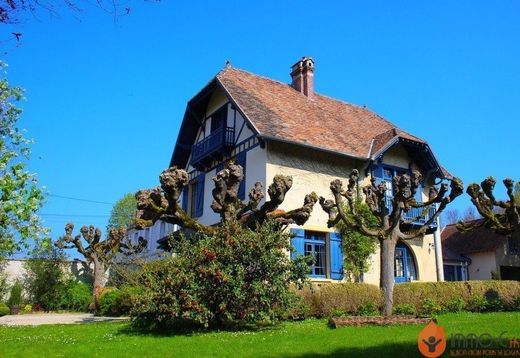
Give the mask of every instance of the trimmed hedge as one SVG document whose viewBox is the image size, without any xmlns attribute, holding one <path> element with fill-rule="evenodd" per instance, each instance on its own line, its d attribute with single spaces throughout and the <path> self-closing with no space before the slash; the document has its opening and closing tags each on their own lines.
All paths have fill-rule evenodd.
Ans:
<svg viewBox="0 0 520 358">
<path fill-rule="evenodd" d="M 403 304 L 412 304 L 416 309 L 416 313 L 421 314 L 431 314 L 431 311 L 439 311 L 438 306 L 440 306 L 440 310 L 444 312 L 456 312 L 464 310 L 476 312 L 512 310 L 517 309 L 515 302 L 520 296 L 520 282 L 516 281 L 499 281 L 492 280 L 486 281 L 444 282 L 414 282 L 395 285 L 394 292 L 394 305 Z"/>
<path fill-rule="evenodd" d="M 514 310 L 520 310 L 520 281 L 491 281 L 441 282 L 417 282 L 398 284 L 394 286 L 394 314 L 401 314 L 433 315 L 445 312 L 459 312 L 464 310 L 475 312 Z M 297 292 L 303 299 L 300 312 L 305 312 L 305 317 L 320 317 L 350 315 L 372 315 L 373 311 L 381 308 L 383 300 L 382 294 L 378 287 L 374 285 L 359 283 L 332 283 L 315 285 L 311 288 L 306 288 Z"/>
<path fill-rule="evenodd" d="M 374 285 L 359 283 L 340 283 L 336 284 L 328 284 L 314 285 L 311 288 L 307 287 L 297 292 L 304 298 L 305 305 L 307 305 L 306 316 L 315 317 L 323 317 L 343 315 L 347 314 L 358 315 L 362 314 L 367 315 L 367 308 L 373 308 L 372 310 L 379 310 L 382 304 L 382 296 L 378 287 Z"/>
</svg>

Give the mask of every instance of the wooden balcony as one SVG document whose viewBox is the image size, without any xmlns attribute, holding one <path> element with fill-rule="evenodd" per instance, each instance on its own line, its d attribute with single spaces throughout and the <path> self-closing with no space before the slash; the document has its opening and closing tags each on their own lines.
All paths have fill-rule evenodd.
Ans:
<svg viewBox="0 0 520 358">
<path fill-rule="evenodd" d="M 224 154 L 228 154 L 233 147 L 234 143 L 234 127 L 219 127 L 208 136 L 201 141 L 192 146 L 191 163 L 193 167 L 199 170 L 203 170 L 211 165 L 212 160 L 221 160 Z"/>
<path fill-rule="evenodd" d="M 417 226 L 421 226 L 425 224 L 435 213 L 436 208 L 435 203 L 425 208 L 412 208 L 407 211 L 403 213 L 403 219 L 408 222 L 408 225 Z M 392 208 L 392 198 L 388 196 L 385 200 L 387 207 L 391 212 Z M 434 231 L 437 227 L 437 221 L 435 220 L 429 227 L 429 231 Z"/>
</svg>

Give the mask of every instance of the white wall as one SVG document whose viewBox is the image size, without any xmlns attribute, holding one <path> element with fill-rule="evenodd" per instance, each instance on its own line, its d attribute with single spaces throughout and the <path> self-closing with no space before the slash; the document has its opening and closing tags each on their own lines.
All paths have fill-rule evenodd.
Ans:
<svg viewBox="0 0 520 358">
<path fill-rule="evenodd" d="M 471 263 L 468 267 L 469 280 L 488 280 L 492 278 L 491 271 L 497 271 L 496 257 L 494 252 L 486 252 L 482 253 L 478 253 L 465 255 L 471 259 Z"/>
</svg>

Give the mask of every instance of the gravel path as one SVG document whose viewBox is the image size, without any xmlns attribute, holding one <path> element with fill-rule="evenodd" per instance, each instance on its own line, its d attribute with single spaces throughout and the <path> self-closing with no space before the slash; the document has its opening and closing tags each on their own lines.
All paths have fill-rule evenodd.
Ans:
<svg viewBox="0 0 520 358">
<path fill-rule="evenodd" d="M 0 325 L 13 326 L 18 326 L 29 325 L 34 326 L 48 324 L 74 324 L 96 322 L 123 321 L 129 319 L 126 317 L 97 317 L 92 314 L 64 313 L 45 313 L 43 314 L 8 315 L 0 317 Z"/>
</svg>

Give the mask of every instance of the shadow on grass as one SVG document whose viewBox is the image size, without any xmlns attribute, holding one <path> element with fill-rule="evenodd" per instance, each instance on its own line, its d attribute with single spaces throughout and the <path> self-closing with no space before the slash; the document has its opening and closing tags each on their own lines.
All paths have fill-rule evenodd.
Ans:
<svg viewBox="0 0 520 358">
<path fill-rule="evenodd" d="M 174 325 L 155 329 L 144 329 L 132 326 L 132 323 L 119 329 L 118 333 L 122 335 L 133 336 L 150 336 L 159 337 L 182 336 L 191 336 L 197 334 L 205 334 L 223 332 L 258 332 L 266 330 L 276 330 L 280 328 L 281 324 L 262 325 L 246 324 L 228 324 L 220 326 L 205 328 L 202 326 L 187 322 L 178 322 Z"/>
</svg>

